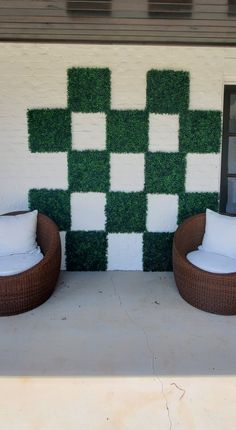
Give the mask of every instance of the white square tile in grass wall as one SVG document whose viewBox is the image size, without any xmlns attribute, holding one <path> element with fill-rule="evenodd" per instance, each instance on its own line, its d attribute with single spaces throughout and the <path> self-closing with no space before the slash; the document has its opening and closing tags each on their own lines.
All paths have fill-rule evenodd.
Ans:
<svg viewBox="0 0 236 430">
<path fill-rule="evenodd" d="M 157 114 L 151 113 L 149 116 L 149 151 L 154 152 L 178 152 L 179 148 L 179 136 L 178 138 L 179 130 L 179 115 Z"/>
<path fill-rule="evenodd" d="M 66 232 L 65 231 L 61 231 L 60 233 L 61 245 L 61 270 L 66 270 L 66 257 L 65 246 L 65 242 Z"/>
<path fill-rule="evenodd" d="M 192 154 L 187 154 L 186 179 L 185 186 L 186 192 L 218 192 L 220 183 L 220 154 L 198 154 L 194 153 Z"/>
<path fill-rule="evenodd" d="M 29 154 L 26 161 L 25 170 L 22 176 L 28 177 L 28 183 L 30 188 L 40 188 L 55 189 L 59 189 L 68 190 L 68 176 L 67 157 L 67 153 L 36 153 L 34 154 Z"/>
<path fill-rule="evenodd" d="M 76 113 L 72 112 L 72 148 L 75 150 L 104 150 L 106 147 L 106 115 L 103 113 Z"/>
<path fill-rule="evenodd" d="M 131 153 L 123 154 L 116 154 L 112 153 L 110 156 L 110 187 L 111 191 L 124 191 L 122 192 L 142 191 L 144 188 L 144 153 L 135 154 Z"/>
<path fill-rule="evenodd" d="M 72 220 L 71 230 L 75 231 L 77 230 L 92 231 L 96 231 L 105 230 L 106 217 L 105 215 L 106 195 L 103 193 L 90 192 L 86 193 L 71 193 L 71 222 Z"/>
<path fill-rule="evenodd" d="M 108 236 L 108 270 L 143 270 L 143 235 L 139 233 L 109 233 Z"/>
<path fill-rule="evenodd" d="M 112 82 L 112 109 L 145 109 L 146 103 L 146 71 L 141 56 L 133 64 L 129 62 L 128 57 L 126 57 L 126 60 L 118 63 L 116 67 L 112 69 L 111 84 Z"/>
<path fill-rule="evenodd" d="M 173 232 L 177 229 L 178 206 L 178 195 L 162 194 L 147 194 L 147 223 L 146 227 L 149 232 Z"/>
</svg>

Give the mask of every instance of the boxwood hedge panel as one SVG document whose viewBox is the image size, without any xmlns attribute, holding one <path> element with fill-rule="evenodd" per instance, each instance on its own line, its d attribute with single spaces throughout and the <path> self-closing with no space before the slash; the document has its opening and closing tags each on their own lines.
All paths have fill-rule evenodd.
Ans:
<svg viewBox="0 0 236 430">
<path fill-rule="evenodd" d="M 70 229 L 71 224 L 70 197 L 70 192 L 62 190 L 38 189 L 31 189 L 29 192 L 29 206 L 32 211 L 36 209 L 40 212 L 48 216 L 54 220 L 58 227 L 62 231 L 66 231 Z"/>
<path fill-rule="evenodd" d="M 28 115 L 28 122 L 29 144 L 31 152 L 64 152 L 69 150 L 71 146 L 71 117 L 69 109 L 29 109 L 27 113 Z"/>
<path fill-rule="evenodd" d="M 142 110 L 111 110 L 111 71 L 107 68 L 91 68 L 73 67 L 68 70 L 68 108 L 28 109 L 28 122 L 29 146 L 30 152 L 66 152 L 68 157 L 68 190 L 33 189 L 29 191 L 29 205 L 31 209 L 37 209 L 53 218 L 61 230 L 66 232 L 67 270 L 106 270 L 109 262 L 108 235 L 119 234 L 119 240 L 113 240 L 113 247 L 117 242 L 122 249 L 122 240 L 127 240 L 129 234 L 136 233 L 143 236 L 143 270 L 148 271 L 161 271 L 172 270 L 172 260 L 171 255 L 173 231 L 148 231 L 147 215 L 156 207 L 156 216 L 165 216 L 163 210 L 170 211 L 168 207 L 159 211 L 158 206 L 147 205 L 147 194 L 177 194 L 179 198 L 178 215 L 179 223 L 192 214 L 204 211 L 208 207 L 214 210 L 218 210 L 218 194 L 210 192 L 185 192 L 186 158 L 188 153 L 219 153 L 221 134 L 221 115 L 220 111 L 204 110 L 189 110 L 190 86 L 190 75 L 188 71 L 164 70 L 151 70 L 147 73 L 146 108 Z M 111 177 L 110 158 L 113 153 L 127 155 L 137 153 L 144 154 L 145 162 L 143 191 L 126 192 L 133 186 L 115 192 L 110 190 Z M 101 150 L 75 150 L 72 143 L 76 130 L 71 127 L 72 112 L 89 113 L 103 112 L 106 122 L 106 148 Z M 98 202 L 91 208 L 91 194 L 88 199 L 83 195 L 83 209 L 88 203 L 88 217 L 93 213 L 89 225 L 96 216 L 105 216 L 105 226 L 103 231 L 83 231 L 71 231 L 71 218 L 83 216 L 78 205 L 71 205 L 71 193 L 103 193 L 103 196 L 95 196 L 94 201 Z M 166 114 L 179 117 L 179 152 L 164 152 L 158 149 L 158 128 L 161 124 L 161 145 L 163 149 L 163 125 L 167 119 Z M 149 150 L 149 114 L 165 115 L 164 121 L 156 121 L 157 129 L 151 130 L 153 142 Z M 95 121 L 91 128 L 93 139 L 101 132 Z M 130 164 L 130 182 L 135 168 Z M 141 167 L 137 166 L 137 174 L 142 175 Z M 82 129 L 82 134 L 86 139 L 86 129 Z M 78 142 L 79 134 L 74 140 Z M 140 253 L 140 236 L 138 245 Z M 119 182 L 119 174 L 115 180 Z M 173 151 L 171 144 L 169 148 Z"/>
</svg>

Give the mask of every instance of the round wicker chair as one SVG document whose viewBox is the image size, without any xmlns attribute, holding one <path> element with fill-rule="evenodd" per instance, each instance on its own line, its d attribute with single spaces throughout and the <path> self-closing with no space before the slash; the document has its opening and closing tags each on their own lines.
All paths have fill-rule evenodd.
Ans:
<svg viewBox="0 0 236 430">
<path fill-rule="evenodd" d="M 180 225 L 174 235 L 173 248 L 173 270 L 176 283 L 182 297 L 189 303 L 197 308 L 208 312 L 225 315 L 236 315 L 236 273 L 224 274 L 214 274 L 200 269 L 190 263 L 186 258 L 186 254 L 198 248 L 202 241 L 205 229 L 205 213 L 190 217 Z"/>
<path fill-rule="evenodd" d="M 48 299 L 52 293 L 57 282 L 60 270 L 61 254 L 61 247 L 60 238 L 57 226 L 51 219 L 44 215 L 39 213 L 37 224 L 37 241 L 45 258 L 33 267 L 21 273 L 10 276 L 0 276 L 0 316 L 6 316 L 26 312 L 40 305 Z M 25 212 L 14 212 L 3 215 L 16 215 Z"/>
</svg>

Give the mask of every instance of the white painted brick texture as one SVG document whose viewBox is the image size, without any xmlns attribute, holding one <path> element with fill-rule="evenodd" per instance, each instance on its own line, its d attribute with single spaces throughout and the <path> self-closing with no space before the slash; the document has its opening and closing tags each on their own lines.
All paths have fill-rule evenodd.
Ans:
<svg viewBox="0 0 236 430">
<path fill-rule="evenodd" d="M 138 233 L 109 233 L 108 236 L 108 270 L 143 270 L 143 258 L 142 254 L 143 250 L 143 235 Z"/>
<path fill-rule="evenodd" d="M 179 115 L 155 114 L 149 114 L 149 152 L 178 152 L 179 148 L 179 140 L 178 136 L 179 130 Z"/>
<path fill-rule="evenodd" d="M 105 215 L 106 195 L 103 193 L 97 193 L 90 192 L 86 193 L 71 193 L 71 219 L 72 223 L 71 230 L 98 231 L 105 230 L 105 225 L 106 219 Z"/>
<path fill-rule="evenodd" d="M 106 115 L 102 113 L 76 113 L 72 112 L 72 148 L 76 150 L 106 150 Z"/>
<path fill-rule="evenodd" d="M 148 208 L 147 213 L 147 230 L 150 232 L 173 232 L 177 229 L 178 207 L 178 195 L 156 194 L 148 194 L 147 199 Z"/>
<path fill-rule="evenodd" d="M 131 192 L 142 191 L 144 188 L 144 154 L 133 154 L 129 153 L 125 154 L 113 154 L 113 152 L 110 156 L 110 185 L 111 191 Z"/>
<path fill-rule="evenodd" d="M 218 192 L 219 188 L 220 154 L 187 154 L 186 182 L 185 187 L 187 192 Z"/>
<path fill-rule="evenodd" d="M 67 68 L 72 67 L 110 67 L 112 74 L 112 94 L 111 101 L 113 109 L 144 109 L 146 104 L 146 72 L 151 69 L 165 69 L 186 70 L 190 72 L 191 83 L 190 92 L 190 109 L 222 109 L 223 91 L 224 81 L 236 84 L 234 69 L 236 58 L 236 48 L 227 49 L 219 47 L 184 47 L 156 46 L 88 45 L 12 43 L 5 44 L 0 45 L 0 83 L 0 182 L 5 185 L 0 187 L 0 213 L 10 210 L 27 208 L 27 192 L 32 186 L 45 187 L 58 187 L 66 189 L 67 184 L 66 157 L 58 158 L 53 154 L 47 154 L 36 161 L 28 154 L 27 122 L 26 113 L 28 108 L 67 107 Z M 195 188 L 191 180 L 187 185 L 191 189 Z M 218 180 L 220 174 L 218 165 Z M 219 179 L 217 189 L 219 189 Z"/>
<path fill-rule="evenodd" d="M 108 67 L 111 71 L 111 109 L 146 109 L 146 73 L 152 69 L 160 69 L 184 70 L 190 72 L 190 109 L 205 109 L 222 110 L 224 83 L 236 84 L 236 48 L 203 47 L 95 45 L 63 44 L 1 43 L 0 48 L 0 192 L 0 212 L 28 209 L 28 191 L 32 188 L 68 189 L 67 153 L 30 154 L 28 147 L 27 108 L 67 108 L 67 70 L 71 67 Z M 108 234 L 108 270 L 142 270 L 143 266 L 142 258 L 143 234 L 129 233 L 125 234 Z M 187 154 L 186 192 L 219 191 L 220 177 L 220 154 Z M 111 154 L 111 190 L 129 192 L 144 191 L 144 154 Z M 72 126 L 73 141 L 72 148 L 78 150 L 95 149 L 104 150 L 106 145 L 104 136 L 105 126 L 105 114 L 91 116 L 74 115 Z M 176 224 L 176 197 L 149 197 L 147 227 L 149 231 L 173 231 Z M 175 152 L 178 150 L 177 127 L 177 119 L 172 116 L 172 123 L 168 130 L 163 117 L 151 116 L 150 141 L 149 151 Z M 72 228 L 105 229 L 104 201 L 98 204 L 99 217 L 95 218 L 86 216 L 88 207 L 92 203 L 85 199 L 74 201 L 72 196 Z M 62 267 L 65 267 L 65 232 L 61 232 L 63 255 Z M 162 131 L 162 138 L 156 139 L 156 126 Z M 161 210 L 162 218 L 155 218 L 155 210 Z M 82 214 L 81 218 L 77 217 L 77 209 Z M 171 210 L 166 215 L 168 206 Z M 165 133 L 169 136 L 167 140 Z"/>
</svg>

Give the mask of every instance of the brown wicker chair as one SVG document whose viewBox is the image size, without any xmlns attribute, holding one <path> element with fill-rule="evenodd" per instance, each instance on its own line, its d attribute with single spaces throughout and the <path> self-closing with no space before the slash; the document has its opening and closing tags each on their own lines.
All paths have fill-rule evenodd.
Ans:
<svg viewBox="0 0 236 430">
<path fill-rule="evenodd" d="M 0 276 L 0 316 L 4 316 L 16 314 L 28 311 L 40 305 L 48 299 L 54 290 L 60 272 L 61 252 L 61 246 L 59 233 L 56 225 L 51 219 L 44 215 L 39 213 L 37 224 L 37 241 L 44 255 L 43 259 L 33 267 L 19 274 L 8 276 Z M 14 215 L 25 212 L 15 212 L 4 215 Z"/>
<path fill-rule="evenodd" d="M 203 213 L 189 218 L 179 226 L 174 236 L 173 247 L 173 270 L 176 283 L 182 297 L 189 303 L 197 308 L 208 312 L 225 315 L 236 315 L 236 273 L 224 274 L 214 274 L 200 269 L 190 263 L 186 258 L 186 254 L 196 249 L 201 244 L 205 229 L 205 214 Z"/>
</svg>

